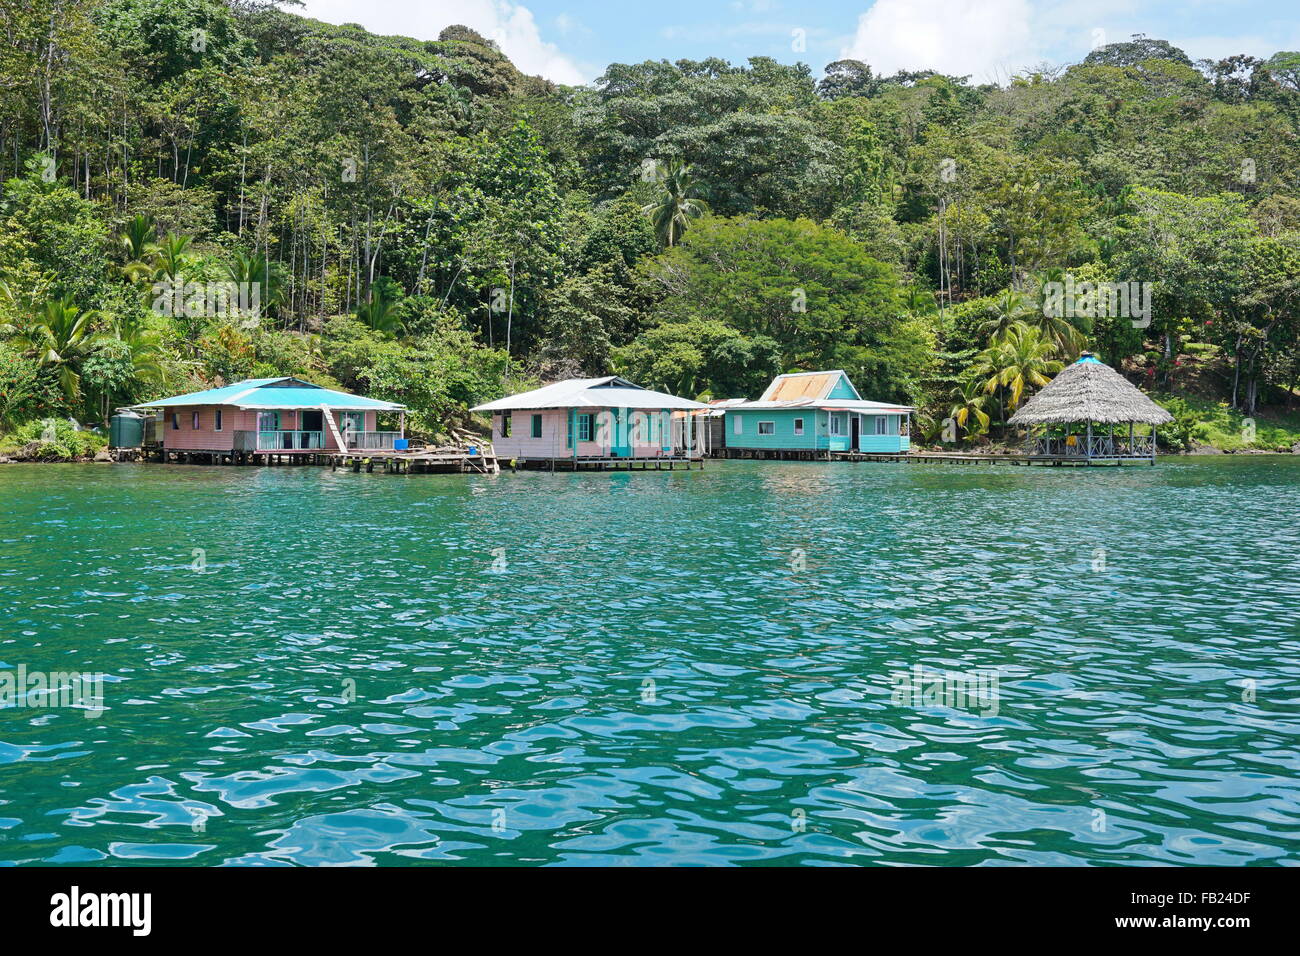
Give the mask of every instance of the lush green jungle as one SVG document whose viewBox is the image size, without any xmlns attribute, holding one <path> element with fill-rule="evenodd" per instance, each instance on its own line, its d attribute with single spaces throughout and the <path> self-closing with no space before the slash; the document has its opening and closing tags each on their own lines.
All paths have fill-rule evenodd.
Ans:
<svg viewBox="0 0 1300 956">
<path fill-rule="evenodd" d="M 917 440 L 937 442 L 946 419 L 962 445 L 1013 441 L 1004 419 L 1082 350 L 1092 350 L 1175 413 L 1164 447 L 1287 450 L 1300 439 L 1300 52 L 1196 62 L 1165 41 L 1141 35 L 1094 50 L 1081 62 L 1018 75 L 1003 87 L 922 71 L 879 76 L 868 63 L 784 64 L 770 58 L 610 64 L 590 86 L 565 87 L 523 74 L 487 38 L 458 25 L 424 41 L 307 20 L 282 4 L 237 0 L 0 0 L 0 435 L 0 450 L 27 445 L 59 420 L 58 457 L 83 455 L 96 441 L 68 423 L 102 424 L 116 407 L 250 377 L 292 375 L 409 405 L 409 427 L 429 437 L 474 424 L 468 406 L 561 377 L 613 374 L 689 397 L 755 397 L 778 372 L 842 367 L 865 398 L 917 405 Z M 1149 293 L 1149 312 L 1135 320 L 1102 291 L 1119 285 Z M 1071 290 L 1071 309 L 1044 308 L 1051 289 Z"/>
</svg>

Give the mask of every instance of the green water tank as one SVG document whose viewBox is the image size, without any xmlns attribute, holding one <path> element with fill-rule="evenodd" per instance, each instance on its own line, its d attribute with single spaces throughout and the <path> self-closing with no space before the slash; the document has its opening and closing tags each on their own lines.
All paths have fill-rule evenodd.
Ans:
<svg viewBox="0 0 1300 956">
<path fill-rule="evenodd" d="M 110 419 L 110 436 L 109 446 L 115 448 L 137 448 L 143 446 L 144 418 L 137 413 L 129 409 L 119 409 Z"/>
</svg>

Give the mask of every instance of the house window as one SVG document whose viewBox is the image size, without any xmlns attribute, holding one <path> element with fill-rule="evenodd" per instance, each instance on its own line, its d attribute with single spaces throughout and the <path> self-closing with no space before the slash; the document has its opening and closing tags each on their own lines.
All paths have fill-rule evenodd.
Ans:
<svg viewBox="0 0 1300 956">
<path fill-rule="evenodd" d="M 533 414 L 531 417 L 531 437 L 537 439 L 542 437 L 543 416 L 540 414 Z"/>
<path fill-rule="evenodd" d="M 196 410 L 192 412 L 192 429 L 196 430 L 200 428 L 200 412 Z"/>
<path fill-rule="evenodd" d="M 804 418 L 796 418 L 793 422 L 793 429 L 794 435 L 799 436 L 804 435 Z"/>
<path fill-rule="evenodd" d="M 875 416 L 875 435 L 884 435 L 888 434 L 887 429 L 887 416 Z"/>
<path fill-rule="evenodd" d="M 258 412 L 258 431 L 279 431 L 281 427 L 280 411 Z"/>
<path fill-rule="evenodd" d="M 738 414 L 733 417 L 733 433 L 736 435 L 743 435 L 743 416 Z"/>
<path fill-rule="evenodd" d="M 501 437 L 510 437 L 511 427 L 511 413 L 506 412 L 502 414 L 500 428 L 500 433 Z"/>
<path fill-rule="evenodd" d="M 222 417 L 222 409 L 218 408 L 214 410 L 214 431 L 222 431 L 223 426 Z"/>
<path fill-rule="evenodd" d="M 842 436 L 845 434 L 844 425 L 844 420 L 841 415 L 833 413 L 829 415 L 829 434 L 832 436 Z"/>
<path fill-rule="evenodd" d="M 757 427 L 757 431 L 760 436 L 770 436 L 775 435 L 775 421 L 759 421 Z"/>
<path fill-rule="evenodd" d="M 180 430 L 179 419 L 179 414 L 174 411 L 171 415 L 171 426 L 172 430 Z"/>
<path fill-rule="evenodd" d="M 590 414 L 586 414 L 577 416 L 578 432 L 578 441 L 593 441 L 593 420 L 594 416 Z"/>
</svg>

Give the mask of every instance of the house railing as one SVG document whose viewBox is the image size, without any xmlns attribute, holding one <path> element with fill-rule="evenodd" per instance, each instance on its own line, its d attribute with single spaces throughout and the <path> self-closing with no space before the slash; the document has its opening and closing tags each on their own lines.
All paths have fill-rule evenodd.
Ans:
<svg viewBox="0 0 1300 956">
<path fill-rule="evenodd" d="M 344 431 L 344 436 L 348 449 L 367 450 L 393 450 L 395 441 L 401 437 L 401 433 L 392 431 L 366 431 L 362 432 Z"/>
<path fill-rule="evenodd" d="M 333 443 L 323 430 L 241 430 L 234 433 L 234 451 L 316 451 L 334 447 Z M 401 437 L 400 432 L 360 432 L 350 431 L 344 433 L 348 450 L 394 450 L 394 440 Z"/>
<path fill-rule="evenodd" d="M 259 430 L 257 436 L 257 450 L 316 450 L 325 448 L 324 431 L 280 430 Z"/>
<path fill-rule="evenodd" d="M 323 431 L 286 430 L 235 431 L 234 438 L 234 449 L 240 451 L 302 451 L 321 450 L 326 447 Z"/>
<path fill-rule="evenodd" d="M 1067 437 L 1037 436 L 1029 438 L 1026 447 L 1026 453 L 1033 456 L 1070 458 L 1150 458 L 1154 451 L 1154 435 L 1134 435 L 1131 440 L 1125 436 L 1097 435 L 1076 435 Z"/>
</svg>

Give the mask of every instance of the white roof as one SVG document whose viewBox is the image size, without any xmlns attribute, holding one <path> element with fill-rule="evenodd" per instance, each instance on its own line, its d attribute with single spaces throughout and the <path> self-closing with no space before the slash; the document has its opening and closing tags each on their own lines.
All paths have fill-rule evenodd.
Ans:
<svg viewBox="0 0 1300 956">
<path fill-rule="evenodd" d="M 790 409 L 845 410 L 854 412 L 900 414 L 915 411 L 913 407 L 864 400 L 803 398 L 799 399 L 775 401 L 757 401 L 728 406 L 726 412 L 774 410 Z"/>
<path fill-rule="evenodd" d="M 707 409 L 707 405 L 661 392 L 643 388 L 617 376 L 607 376 L 599 378 L 565 380 L 537 389 L 476 406 L 470 411 L 485 412 L 556 408 L 621 408 L 644 409 Z"/>
</svg>

